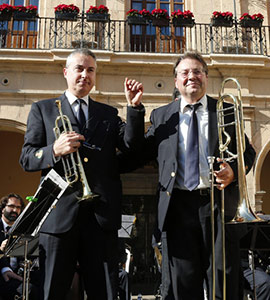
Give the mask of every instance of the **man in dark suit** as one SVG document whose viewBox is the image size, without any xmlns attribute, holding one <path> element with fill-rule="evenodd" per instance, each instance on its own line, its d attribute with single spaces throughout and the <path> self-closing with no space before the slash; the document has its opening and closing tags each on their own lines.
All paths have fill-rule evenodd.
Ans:
<svg viewBox="0 0 270 300">
<path fill-rule="evenodd" d="M 218 146 L 217 119 L 216 107 L 217 101 L 206 95 L 206 91 L 208 79 L 208 67 L 201 55 L 195 52 L 189 52 L 180 57 L 174 66 L 175 86 L 179 91 L 181 96 L 175 101 L 165 106 L 155 109 L 151 114 L 151 125 L 146 135 L 145 142 L 145 160 L 157 159 L 159 165 L 158 206 L 158 227 L 161 232 L 162 248 L 162 293 L 163 299 L 204 300 L 204 293 L 203 284 L 206 283 L 209 299 L 212 299 L 211 232 L 211 221 L 210 192 L 208 156 L 220 157 Z M 227 219 L 233 219 L 238 201 L 237 174 L 237 160 L 228 162 L 217 159 L 214 173 L 217 184 L 215 191 L 215 221 L 219 221 L 215 224 L 216 276 L 216 299 L 222 299 L 222 275 L 220 207 L 220 190 L 225 189 L 225 214 Z M 227 299 L 235 300 L 240 298 L 239 284 L 240 270 L 239 244 L 240 232 L 237 226 L 226 227 L 226 257 Z M 244 153 L 246 172 L 251 169 L 255 156 L 255 152 L 246 137 L 246 149 Z M 229 150 L 236 154 L 235 129 L 233 125 L 226 130 L 231 135 L 232 141 L 229 146 Z M 188 131 L 190 126 L 194 129 L 196 133 Z M 193 146 L 189 146 L 191 142 L 190 136 L 193 140 Z M 227 117 L 230 122 L 233 117 Z M 195 154 L 194 149 L 198 149 Z"/>
<path fill-rule="evenodd" d="M 0 207 L 2 214 L 0 222 L 0 237 L 1 251 L 3 251 L 8 237 L 7 234 L 8 231 L 24 208 L 24 203 L 21 197 L 17 194 L 11 193 L 6 196 L 2 197 L 0 201 Z M 22 283 L 22 277 L 15 272 L 19 268 L 16 258 L 12 258 L 2 257 L 0 260 L 0 268 L 1 272 L 0 281 L 0 295 L 3 299 L 7 300 L 11 299 L 13 300 L 15 295 L 20 295 L 17 289 Z"/>
<path fill-rule="evenodd" d="M 27 171 L 41 171 L 43 178 L 53 167 L 61 176 L 65 176 L 60 158 L 75 152 L 79 151 L 87 180 L 92 192 L 97 195 L 92 201 L 86 200 L 79 202 L 82 188 L 80 180 L 69 187 L 59 201 L 42 226 L 40 237 L 40 261 L 44 284 L 42 299 L 59 300 L 64 298 L 70 286 L 75 268 L 78 260 L 86 292 L 89 298 L 101 300 L 111 300 L 116 299 L 118 280 L 118 241 L 117 232 L 121 224 L 121 212 L 120 208 L 122 191 L 118 163 L 116 156 L 116 148 L 125 153 L 133 151 L 142 144 L 144 109 L 140 103 L 142 95 L 142 84 L 133 80 L 126 79 L 124 84 L 126 97 L 128 102 L 127 113 L 127 123 L 123 122 L 118 115 L 116 109 L 107 105 L 94 101 L 88 96 L 95 83 L 96 69 L 96 57 L 89 49 L 78 49 L 71 53 L 67 59 L 64 74 L 68 87 L 65 93 L 60 97 L 63 114 L 69 118 L 73 129 L 63 133 L 55 140 L 54 131 L 55 121 L 59 114 L 55 99 L 51 99 L 33 103 L 28 119 L 27 130 L 20 160 L 22 167 Z M 62 125 L 60 121 L 60 130 Z"/>
</svg>

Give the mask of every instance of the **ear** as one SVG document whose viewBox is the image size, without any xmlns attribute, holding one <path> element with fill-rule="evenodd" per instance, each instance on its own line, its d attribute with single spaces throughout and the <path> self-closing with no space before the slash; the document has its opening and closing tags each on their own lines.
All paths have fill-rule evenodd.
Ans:
<svg viewBox="0 0 270 300">
<path fill-rule="evenodd" d="M 65 79 L 67 75 L 67 68 L 63 68 L 63 73 Z"/>
<path fill-rule="evenodd" d="M 177 79 L 178 78 L 174 78 L 175 86 L 178 90 Z"/>
</svg>

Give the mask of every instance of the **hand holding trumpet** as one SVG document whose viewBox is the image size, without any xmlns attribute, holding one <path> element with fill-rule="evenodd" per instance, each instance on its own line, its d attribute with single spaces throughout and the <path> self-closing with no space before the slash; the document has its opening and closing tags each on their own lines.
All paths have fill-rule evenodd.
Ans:
<svg viewBox="0 0 270 300">
<path fill-rule="evenodd" d="M 69 132 L 62 132 L 59 137 L 59 138 L 55 140 L 55 142 L 53 146 L 53 149 L 55 157 L 62 156 L 75 152 L 81 145 L 81 141 L 85 140 L 84 136 L 80 134 L 73 131 Z"/>
</svg>

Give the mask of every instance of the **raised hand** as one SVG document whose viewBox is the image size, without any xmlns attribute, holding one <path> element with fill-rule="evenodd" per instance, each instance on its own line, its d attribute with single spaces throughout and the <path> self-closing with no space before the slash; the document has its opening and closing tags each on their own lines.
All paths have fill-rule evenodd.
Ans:
<svg viewBox="0 0 270 300">
<path fill-rule="evenodd" d="M 128 103 L 128 105 L 135 107 L 140 105 L 141 103 L 143 92 L 143 87 L 142 83 L 135 81 L 137 80 L 125 78 L 124 85 L 126 98 Z"/>
</svg>

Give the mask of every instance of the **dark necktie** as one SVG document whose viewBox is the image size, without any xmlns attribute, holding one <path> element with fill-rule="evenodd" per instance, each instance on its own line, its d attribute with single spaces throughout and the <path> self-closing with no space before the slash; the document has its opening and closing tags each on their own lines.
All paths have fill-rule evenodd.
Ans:
<svg viewBox="0 0 270 300">
<path fill-rule="evenodd" d="M 85 101 L 82 99 L 78 99 L 76 100 L 79 105 L 79 107 L 77 117 L 80 129 L 81 130 L 82 130 L 86 122 L 85 114 L 84 113 L 82 107 L 83 104 L 85 104 Z"/>
<path fill-rule="evenodd" d="M 192 112 L 188 131 L 187 141 L 187 145 L 185 163 L 185 175 L 184 184 L 187 189 L 191 191 L 195 189 L 198 186 L 199 182 L 199 152 L 198 129 L 198 123 L 196 113 L 197 108 L 202 104 L 198 103 L 194 105 L 187 105 L 191 108 Z"/>
<path fill-rule="evenodd" d="M 11 226 L 7 226 L 5 232 L 6 237 L 9 230 L 10 230 Z"/>
</svg>

